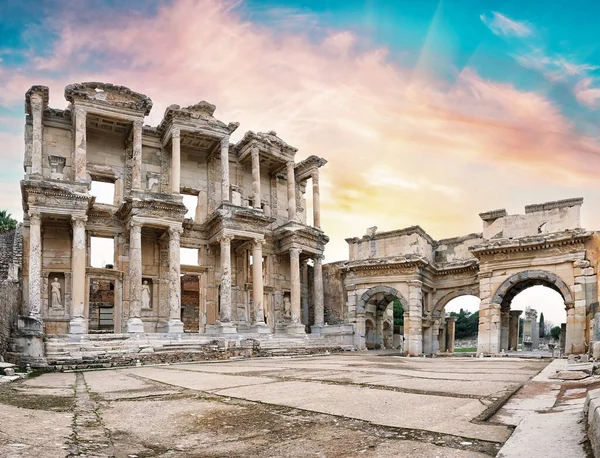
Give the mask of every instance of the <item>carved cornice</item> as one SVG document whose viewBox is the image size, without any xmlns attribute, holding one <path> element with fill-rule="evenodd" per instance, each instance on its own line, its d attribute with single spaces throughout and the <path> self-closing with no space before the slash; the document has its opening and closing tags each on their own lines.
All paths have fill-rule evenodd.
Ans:
<svg viewBox="0 0 600 458">
<path fill-rule="evenodd" d="M 36 94 L 41 96 L 42 102 L 42 109 L 48 106 L 49 98 L 49 89 L 47 86 L 39 85 L 34 85 L 26 92 L 25 97 L 25 113 L 31 115 L 32 113 L 31 99 L 32 95 Z"/>
<path fill-rule="evenodd" d="M 94 82 L 84 82 L 71 84 L 65 87 L 64 95 L 66 100 L 72 103 L 78 100 L 85 100 L 103 106 L 123 108 L 141 112 L 145 115 L 148 115 L 152 107 L 152 102 L 150 98 L 143 94 L 135 92 L 128 88 L 123 86 L 114 85 L 110 83 Z"/>
</svg>

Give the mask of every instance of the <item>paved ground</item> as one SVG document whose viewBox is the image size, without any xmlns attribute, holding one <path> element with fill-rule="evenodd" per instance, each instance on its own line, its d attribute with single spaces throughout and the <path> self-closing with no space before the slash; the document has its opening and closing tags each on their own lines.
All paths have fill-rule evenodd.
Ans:
<svg viewBox="0 0 600 458">
<path fill-rule="evenodd" d="M 186 364 L 77 373 L 50 374 L 0 387 L 0 457 L 19 457 L 113 456 L 120 457 L 216 457 L 292 456 L 313 457 L 387 456 L 479 458 L 494 456 L 513 431 L 510 422 L 487 422 L 507 397 L 546 366 L 547 362 L 501 358 L 404 358 L 374 353 L 360 353 L 322 357 L 283 359 L 260 359 L 213 363 Z"/>
</svg>

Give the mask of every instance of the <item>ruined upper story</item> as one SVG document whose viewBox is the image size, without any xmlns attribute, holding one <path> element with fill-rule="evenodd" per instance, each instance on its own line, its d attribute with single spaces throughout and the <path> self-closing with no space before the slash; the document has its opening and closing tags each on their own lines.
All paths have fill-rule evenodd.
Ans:
<svg viewBox="0 0 600 458">
<path fill-rule="evenodd" d="M 483 232 L 436 241 L 419 226 L 414 226 L 403 229 L 385 232 L 378 232 L 376 227 L 369 228 L 364 236 L 346 239 L 349 246 L 349 264 L 410 262 L 418 260 L 423 263 L 432 265 L 438 268 L 450 267 L 477 261 L 477 253 L 506 246 L 542 243 L 556 239 L 573 237 L 585 233 L 580 224 L 580 210 L 584 199 L 576 198 L 526 206 L 524 215 L 508 215 L 505 209 L 481 213 L 480 216 L 483 222 Z"/>
<path fill-rule="evenodd" d="M 63 93 L 69 105 L 63 110 L 49 108 L 49 89 L 44 86 L 32 86 L 26 94 L 25 156 L 24 161 L 25 183 L 42 182 L 44 186 L 89 196 L 95 183 L 107 183 L 113 194 L 102 206 L 92 200 L 90 205 L 98 207 L 114 207 L 113 213 L 127 201 L 132 199 L 181 204 L 183 195 L 197 196 L 197 206 L 191 217 L 197 225 L 206 222 L 222 203 L 250 209 L 273 221 L 271 227 L 276 228 L 292 221 L 305 225 L 312 219 L 307 217 L 305 192 L 309 179 L 318 198 L 319 169 L 327 161 L 314 155 L 297 164 L 295 160 L 297 149 L 283 141 L 275 132 L 258 133 L 248 132 L 235 144 L 229 140 L 238 127 L 236 122 L 224 123 L 214 116 L 216 106 L 204 101 L 188 107 L 168 106 L 158 126 L 145 125 L 145 118 L 152 108 L 151 98 L 125 87 L 96 82 L 69 84 Z M 28 193 L 32 187 L 24 186 L 24 210 L 28 211 Z M 319 228 L 319 216 L 315 215 L 312 224 Z"/>
</svg>

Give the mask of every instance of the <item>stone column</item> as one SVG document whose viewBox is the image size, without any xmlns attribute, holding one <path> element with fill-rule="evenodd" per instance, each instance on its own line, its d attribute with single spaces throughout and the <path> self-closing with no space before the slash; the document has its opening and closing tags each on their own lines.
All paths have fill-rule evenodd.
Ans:
<svg viewBox="0 0 600 458">
<path fill-rule="evenodd" d="M 446 327 L 447 345 L 447 352 L 452 353 L 454 352 L 455 338 L 455 329 L 456 317 L 448 317 L 446 320 L 447 329 Z"/>
<path fill-rule="evenodd" d="M 432 325 L 429 326 L 423 329 L 423 354 L 427 355 L 431 355 L 432 353 L 433 347 L 432 343 L 433 333 Z"/>
<path fill-rule="evenodd" d="M 31 152 L 32 156 L 31 158 L 32 162 L 31 174 L 36 175 L 42 175 L 42 155 L 43 133 L 42 117 L 43 115 L 43 100 L 41 94 L 32 94 L 30 98 L 30 103 L 32 115 L 32 148 Z"/>
<path fill-rule="evenodd" d="M 294 162 L 290 161 L 286 163 L 287 169 L 287 184 L 288 206 L 288 217 L 290 221 L 296 221 L 296 191 Z"/>
<path fill-rule="evenodd" d="M 519 310 L 510 310 L 509 331 L 509 349 L 511 349 L 516 352 L 518 348 L 519 336 L 519 328 L 520 316 L 523 312 Z"/>
<path fill-rule="evenodd" d="M 132 189 L 141 190 L 142 188 L 141 172 L 142 162 L 142 132 L 143 120 L 140 119 L 133 121 L 133 152 L 132 156 L 133 160 L 132 169 Z"/>
<path fill-rule="evenodd" d="M 180 129 L 173 126 L 171 135 L 172 141 L 172 152 L 171 175 L 171 194 L 180 194 L 180 173 L 181 169 L 180 150 Z"/>
<path fill-rule="evenodd" d="M 320 217 L 320 201 L 319 178 L 319 172 L 317 168 L 312 174 L 313 196 L 313 224 L 315 228 L 319 229 L 321 228 Z"/>
<path fill-rule="evenodd" d="M 267 242 L 263 239 L 254 239 L 252 246 L 253 265 L 252 267 L 253 271 L 252 275 L 253 285 L 253 296 L 254 316 L 253 331 L 260 333 L 269 333 L 270 330 L 265 323 L 264 314 L 264 299 L 263 276 L 263 271 L 262 260 L 263 256 L 262 247 Z"/>
<path fill-rule="evenodd" d="M 567 307 L 567 312 L 566 323 L 564 327 L 564 342 L 565 346 L 564 355 L 575 354 L 577 349 L 577 342 L 572 338 L 575 334 L 574 330 L 578 324 L 576 321 L 575 307 L 571 305 Z M 563 336 L 563 324 L 561 324 L 561 339 Z"/>
<path fill-rule="evenodd" d="M 231 323 L 232 305 L 232 282 L 231 259 L 231 242 L 235 236 L 224 233 L 218 240 L 220 244 L 221 278 L 220 301 L 220 313 L 219 328 L 220 332 L 229 334 L 237 332 L 235 326 Z"/>
<path fill-rule="evenodd" d="M 169 230 L 169 319 L 167 323 L 167 333 L 184 333 L 183 323 L 181 320 L 181 290 L 180 267 L 180 236 L 182 228 L 172 226 Z"/>
<path fill-rule="evenodd" d="M 41 316 L 41 262 L 42 252 L 41 229 L 41 214 L 38 212 L 30 211 L 29 216 L 29 271 L 28 275 L 29 287 L 29 316 L 39 320 Z"/>
<path fill-rule="evenodd" d="M 314 326 L 311 328 L 313 333 L 320 333 L 321 329 L 324 325 L 324 289 L 322 271 L 322 263 L 325 256 L 319 254 L 314 257 L 314 269 L 313 273 L 314 279 L 314 286 L 313 291 L 314 297 L 313 301 L 314 305 Z"/>
<path fill-rule="evenodd" d="M 87 244 L 85 226 L 88 217 L 73 216 L 72 221 L 73 236 L 72 239 L 72 256 L 71 260 L 72 280 L 72 306 L 69 330 L 70 334 L 83 334 L 87 333 L 88 327 L 88 321 L 85 313 L 86 273 L 86 248 Z"/>
<path fill-rule="evenodd" d="M 230 137 L 226 135 L 221 141 L 221 202 L 230 202 L 230 193 L 229 170 L 229 143 Z"/>
<path fill-rule="evenodd" d="M 253 205 L 254 208 L 260 210 L 261 208 L 261 190 L 260 167 L 260 159 L 259 150 L 256 146 L 252 148 L 251 152 L 252 160 L 252 173 Z"/>
<path fill-rule="evenodd" d="M 74 110 L 75 138 L 75 148 L 73 168 L 75 181 L 82 182 L 87 182 L 86 167 L 87 156 L 86 135 L 86 112 L 84 108 L 79 107 Z"/>
<path fill-rule="evenodd" d="M 420 356 L 423 351 L 422 342 L 423 344 L 422 329 L 422 316 L 423 312 L 422 307 L 422 282 L 414 280 L 409 282 L 409 297 L 408 301 L 409 311 L 409 316 L 408 323 L 405 318 L 405 336 L 407 333 L 407 341 L 408 355 L 413 356 Z M 408 334 L 406 331 L 406 326 L 408 329 Z"/>
<path fill-rule="evenodd" d="M 433 323 L 432 326 L 432 347 L 431 351 L 433 355 L 435 355 L 439 354 L 440 350 L 439 333 L 440 335 L 440 318 L 436 318 Z"/>
<path fill-rule="evenodd" d="M 305 327 L 300 321 L 301 292 L 300 269 L 300 262 L 299 258 L 302 250 L 296 247 L 291 247 L 289 251 L 290 253 L 290 261 L 291 305 L 291 322 L 288 326 L 288 332 L 292 334 L 301 334 L 305 333 Z"/>
<path fill-rule="evenodd" d="M 501 323 L 501 327 L 500 334 L 501 332 L 500 343 L 501 344 L 500 351 L 508 351 L 509 347 L 509 333 L 510 328 L 509 324 L 510 316 L 508 309 L 503 310 L 501 309 L 500 317 Z"/>
<path fill-rule="evenodd" d="M 127 322 L 127 332 L 132 333 L 144 333 L 144 328 L 141 318 L 141 297 L 142 275 L 141 235 L 141 224 L 135 221 L 130 221 L 129 259 L 129 318 Z"/>
</svg>

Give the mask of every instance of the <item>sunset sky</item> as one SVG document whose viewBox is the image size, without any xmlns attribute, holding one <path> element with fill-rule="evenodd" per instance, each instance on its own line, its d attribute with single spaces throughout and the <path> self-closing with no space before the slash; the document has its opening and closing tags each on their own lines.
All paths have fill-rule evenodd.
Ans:
<svg viewBox="0 0 600 458">
<path fill-rule="evenodd" d="M 124 85 L 151 97 L 155 105 L 146 123 L 157 125 L 169 103 L 186 106 L 204 99 L 217 105 L 216 117 L 226 122 L 239 121 L 241 125 L 232 140 L 237 141 L 245 131 L 275 131 L 287 142 L 299 148 L 298 160 L 314 153 L 330 161 L 321 173 L 322 227 L 331 238 L 326 253 L 327 262 L 347 258 L 346 237 L 361 236 L 370 225 L 385 231 L 419 223 L 434 239 L 482 231 L 478 212 L 504 207 L 511 213 L 522 212 L 525 204 L 583 196 L 582 222 L 585 228 L 600 229 L 600 187 L 597 172 L 600 168 L 600 50 L 596 24 L 600 11 L 600 1 L 539 1 L 265 0 L 101 1 L 9 1 L 0 2 L 0 206 L 22 219 L 18 182 L 22 178 L 24 94 L 33 83 L 50 86 L 50 106 L 65 108 L 64 86 L 70 82 L 103 81 Z"/>
</svg>

